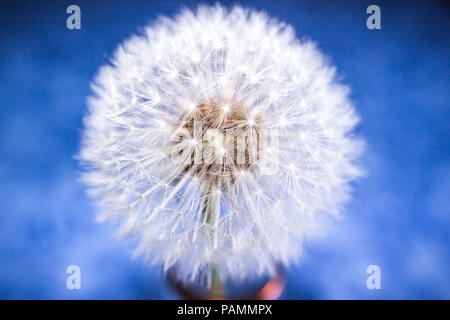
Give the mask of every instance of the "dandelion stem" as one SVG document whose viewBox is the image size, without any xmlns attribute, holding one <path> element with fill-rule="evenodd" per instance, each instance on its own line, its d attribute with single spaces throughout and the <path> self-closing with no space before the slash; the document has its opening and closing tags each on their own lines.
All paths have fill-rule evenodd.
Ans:
<svg viewBox="0 0 450 320">
<path fill-rule="evenodd" d="M 220 199 L 218 197 L 218 192 L 221 187 L 221 182 L 219 177 L 216 181 L 212 181 L 208 184 L 206 188 L 205 197 L 203 201 L 203 208 L 202 213 L 205 217 L 206 226 L 210 235 L 210 239 L 214 242 L 217 235 L 216 224 L 216 219 L 218 219 L 218 207 Z M 210 273 L 210 281 L 209 294 L 211 298 L 217 298 L 223 295 L 222 288 L 222 284 L 219 275 L 218 270 L 218 266 L 212 263 Z"/>
<path fill-rule="evenodd" d="M 219 277 L 216 264 L 211 267 L 211 286 L 209 292 L 210 297 L 213 299 L 219 298 L 223 296 L 223 292 L 222 283 Z"/>
</svg>

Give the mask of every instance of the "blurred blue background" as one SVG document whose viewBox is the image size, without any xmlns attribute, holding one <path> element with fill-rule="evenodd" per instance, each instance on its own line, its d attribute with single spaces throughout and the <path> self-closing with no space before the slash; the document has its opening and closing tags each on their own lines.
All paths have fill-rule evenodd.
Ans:
<svg viewBox="0 0 450 320">
<path fill-rule="evenodd" d="M 367 149 L 361 161 L 368 175 L 355 184 L 354 198 L 326 237 L 308 242 L 302 262 L 287 271 L 288 283 L 282 298 L 291 299 L 450 299 L 450 269 L 449 212 L 450 205 L 449 116 L 449 71 L 450 13 L 444 2 L 421 1 L 270 1 L 258 0 L 242 3 L 248 7 L 262 9 L 294 26 L 298 37 L 312 38 L 336 66 L 345 83 L 352 87 L 352 98 L 362 118 L 358 133 L 367 140 Z M 94 223 L 94 208 L 79 180 L 80 169 L 73 156 L 77 153 L 90 82 L 118 44 L 160 15 L 172 15 L 184 7 L 196 8 L 196 3 L 175 1 L 61 1 L 1 1 L 0 10 L 0 299 L 158 299 L 177 297 L 164 280 L 158 268 L 147 268 L 140 259 L 131 260 L 132 245 L 116 242 L 112 226 Z M 82 273 L 82 290 L 67 290 L 66 285 L 66 267 L 73 264 L 79 265 Z M 71 3 L 80 6 L 82 30 L 66 29 L 66 9 Z M 369 290 L 366 286 L 366 267 L 373 264 L 381 267 L 381 290 Z M 372 3 L 381 7 L 382 30 L 368 30 L 366 9 Z"/>
</svg>

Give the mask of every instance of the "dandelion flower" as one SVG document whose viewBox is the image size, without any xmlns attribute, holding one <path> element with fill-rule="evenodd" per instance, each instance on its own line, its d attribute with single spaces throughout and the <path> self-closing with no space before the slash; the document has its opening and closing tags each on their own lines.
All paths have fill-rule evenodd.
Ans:
<svg viewBox="0 0 450 320">
<path fill-rule="evenodd" d="M 138 238 L 136 254 L 144 256 L 150 263 L 163 265 L 164 269 L 175 268 L 180 279 L 188 281 L 210 274 L 213 267 L 221 279 L 241 279 L 255 275 L 273 274 L 279 264 L 287 265 L 298 259 L 304 240 L 322 232 L 329 216 L 337 215 L 341 206 L 349 197 L 349 182 L 360 174 L 354 162 L 361 149 L 361 142 L 351 134 L 358 120 L 348 96 L 348 88 L 337 81 L 335 71 L 312 42 L 297 40 L 291 26 L 272 19 L 265 14 L 236 7 L 231 10 L 217 7 L 199 7 L 196 12 L 186 10 L 173 19 L 162 18 L 118 47 L 110 63 L 102 67 L 94 82 L 79 156 L 86 168 L 83 178 L 98 201 L 101 219 L 120 221 L 119 235 Z"/>
</svg>

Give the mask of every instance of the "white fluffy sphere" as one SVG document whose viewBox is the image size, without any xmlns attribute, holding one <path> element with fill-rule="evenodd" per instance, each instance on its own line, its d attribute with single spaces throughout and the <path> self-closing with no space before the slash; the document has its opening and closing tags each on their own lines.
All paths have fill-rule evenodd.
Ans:
<svg viewBox="0 0 450 320">
<path fill-rule="evenodd" d="M 187 10 L 173 19 L 161 18 L 138 36 L 133 37 L 117 48 L 110 65 L 102 66 L 93 86 L 94 95 L 89 99 L 89 113 L 86 117 L 80 156 L 86 168 L 83 178 L 98 201 L 102 219 L 117 219 L 121 222 L 120 235 L 135 236 L 140 240 L 136 253 L 167 269 L 175 267 L 180 278 L 187 280 L 206 274 L 214 267 L 222 278 L 242 278 L 257 274 L 274 273 L 278 264 L 287 265 L 298 257 L 305 239 L 322 231 L 328 216 L 337 214 L 341 205 L 348 199 L 350 181 L 360 174 L 354 163 L 363 143 L 350 135 L 358 120 L 348 96 L 348 88 L 336 80 L 335 71 L 312 42 L 297 40 L 290 26 L 271 19 L 265 14 L 236 7 L 230 11 L 219 6 L 201 7 L 194 13 Z"/>
</svg>

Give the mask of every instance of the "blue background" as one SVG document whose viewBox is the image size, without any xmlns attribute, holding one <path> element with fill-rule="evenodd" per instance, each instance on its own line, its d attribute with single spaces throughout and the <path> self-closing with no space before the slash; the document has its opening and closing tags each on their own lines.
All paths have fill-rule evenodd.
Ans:
<svg viewBox="0 0 450 320">
<path fill-rule="evenodd" d="M 361 161 L 368 175 L 355 184 L 354 197 L 326 237 L 307 243 L 302 262 L 288 270 L 288 283 L 283 297 L 289 299 L 450 299 L 449 210 L 450 206 L 449 115 L 449 9 L 443 2 L 385 1 L 271 1 L 257 0 L 243 5 L 263 10 L 293 26 L 298 36 L 312 38 L 337 67 L 344 82 L 352 86 L 352 98 L 362 118 L 358 131 L 367 141 L 367 149 Z M 94 208 L 78 178 L 81 170 L 73 156 L 77 153 L 90 82 L 100 66 L 105 63 L 119 43 L 161 14 L 172 15 L 184 6 L 195 8 L 195 4 L 176 1 L 73 1 L 82 9 L 82 29 L 74 32 L 66 28 L 68 1 L 2 1 L 0 5 L 0 298 L 7 299 L 149 299 L 177 297 L 164 280 L 158 268 L 147 268 L 140 259 L 131 260 L 132 244 L 116 242 L 112 226 L 94 223 Z M 82 273 L 82 290 L 66 289 L 66 267 L 72 264 L 80 265 Z M 366 7 L 374 3 L 381 7 L 382 30 L 366 29 Z M 381 266 L 381 290 L 368 290 L 366 268 L 373 264 Z"/>
</svg>

